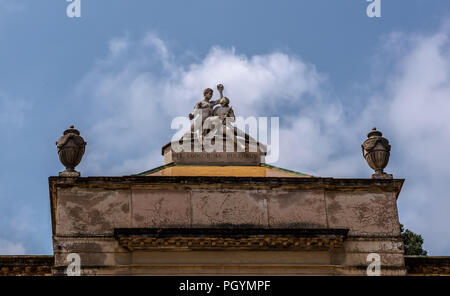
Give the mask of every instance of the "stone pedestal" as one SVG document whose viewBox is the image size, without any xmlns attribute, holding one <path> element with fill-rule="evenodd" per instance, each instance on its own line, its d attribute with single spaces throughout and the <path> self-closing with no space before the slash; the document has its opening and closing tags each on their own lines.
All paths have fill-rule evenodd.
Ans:
<svg viewBox="0 0 450 296">
<path fill-rule="evenodd" d="M 375 173 L 371 175 L 371 178 L 374 179 L 393 179 L 393 175 L 392 174 L 382 173 Z"/>
<path fill-rule="evenodd" d="M 74 171 L 62 171 L 64 172 L 59 172 L 59 176 L 62 177 L 80 177 L 80 172 Z"/>
<path fill-rule="evenodd" d="M 168 164 L 172 163 L 182 165 L 217 165 L 240 166 L 238 165 L 247 166 L 258 165 L 265 162 L 265 146 L 258 143 L 251 144 L 247 142 L 244 142 L 245 151 L 239 151 L 236 145 L 227 148 L 225 139 L 220 139 L 223 141 L 223 145 L 219 151 L 216 150 L 211 152 L 205 150 L 203 146 L 196 143 L 192 142 L 190 147 L 187 149 L 177 149 L 177 143 L 179 148 L 183 143 L 171 142 L 162 147 L 162 154 L 164 157 L 164 164 Z"/>
</svg>

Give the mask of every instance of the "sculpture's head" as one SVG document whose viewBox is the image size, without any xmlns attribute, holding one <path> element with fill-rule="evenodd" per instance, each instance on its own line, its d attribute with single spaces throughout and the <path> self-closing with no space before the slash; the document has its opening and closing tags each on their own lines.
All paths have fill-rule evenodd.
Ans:
<svg viewBox="0 0 450 296">
<path fill-rule="evenodd" d="M 213 94 L 213 90 L 210 88 L 206 88 L 203 93 L 205 99 L 208 101 L 212 98 Z"/>
<path fill-rule="evenodd" d="M 229 103 L 229 99 L 227 97 L 223 97 L 220 101 L 221 106 L 224 107 L 228 107 Z"/>
</svg>

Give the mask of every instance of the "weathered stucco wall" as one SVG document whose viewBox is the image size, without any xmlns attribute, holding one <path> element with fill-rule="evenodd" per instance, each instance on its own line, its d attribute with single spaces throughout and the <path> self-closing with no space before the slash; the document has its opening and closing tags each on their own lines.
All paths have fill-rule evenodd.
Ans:
<svg viewBox="0 0 450 296">
<path fill-rule="evenodd" d="M 299 179 L 287 178 L 175 177 L 65 178 L 51 177 L 50 182 L 54 239 L 55 273 L 63 273 L 68 264 L 65 259 L 69 253 L 79 253 L 82 261 L 82 271 L 86 274 L 170 274 L 184 273 L 191 274 L 205 273 L 261 274 L 365 274 L 368 263 L 366 259 L 368 253 L 380 253 L 383 274 L 405 274 L 405 269 L 396 202 L 403 180 L 324 179 L 318 178 Z M 114 229 L 121 228 L 221 228 L 230 226 L 251 228 L 350 229 L 342 247 L 325 250 L 306 250 L 248 251 L 236 249 L 231 250 L 177 251 L 130 251 L 120 245 L 114 235 Z"/>
</svg>

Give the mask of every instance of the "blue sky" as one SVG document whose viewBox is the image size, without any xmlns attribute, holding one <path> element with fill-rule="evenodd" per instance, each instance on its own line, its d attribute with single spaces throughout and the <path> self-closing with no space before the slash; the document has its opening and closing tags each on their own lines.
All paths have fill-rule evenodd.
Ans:
<svg viewBox="0 0 450 296">
<path fill-rule="evenodd" d="M 360 145 L 372 127 L 377 126 L 391 142 L 393 150 L 387 171 L 407 180 L 398 201 L 401 223 L 424 236 L 426 249 L 433 255 L 450 255 L 449 211 L 450 201 L 446 187 L 450 163 L 447 153 L 450 142 L 450 44 L 450 2 L 446 0 L 382 0 L 382 18 L 367 18 L 365 0 L 245 1 L 149 1 L 82 0 L 82 18 L 72 19 L 66 16 L 67 1 L 62 0 L 0 0 L 0 214 L 0 254 L 52 254 L 48 183 L 48 176 L 53 176 L 63 169 L 57 157 L 55 142 L 69 125 L 75 124 L 88 143 L 86 155 L 79 167 L 83 175 L 122 175 L 139 172 L 162 164 L 160 147 L 171 139 L 170 121 L 173 117 L 187 114 L 201 97 L 202 89 L 223 82 L 236 114 L 244 116 L 280 116 L 282 153 L 276 165 L 320 176 L 349 177 L 368 177 L 371 173 L 361 155 Z"/>
</svg>

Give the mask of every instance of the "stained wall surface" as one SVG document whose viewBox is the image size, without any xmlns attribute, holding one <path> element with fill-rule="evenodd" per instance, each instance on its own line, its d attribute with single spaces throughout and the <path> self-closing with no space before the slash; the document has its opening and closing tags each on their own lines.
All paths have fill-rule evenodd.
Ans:
<svg viewBox="0 0 450 296">
<path fill-rule="evenodd" d="M 116 177 L 72 178 L 50 177 L 50 190 L 54 238 L 55 274 L 63 274 L 68 266 L 67 255 L 74 252 L 80 255 L 83 274 L 357 274 L 365 275 L 368 265 L 367 256 L 370 252 L 380 254 L 382 271 L 386 275 L 405 275 L 405 267 L 396 202 L 403 180 L 335 179 L 311 178 L 306 179 L 282 178 L 173 177 Z M 176 228 L 182 229 L 205 228 L 231 228 L 253 229 L 349 229 L 341 246 L 329 248 L 317 248 L 260 250 L 256 247 L 249 249 L 239 247 L 215 249 L 210 246 L 203 249 L 173 248 L 132 250 L 121 244 L 114 234 L 116 229 Z"/>
</svg>

